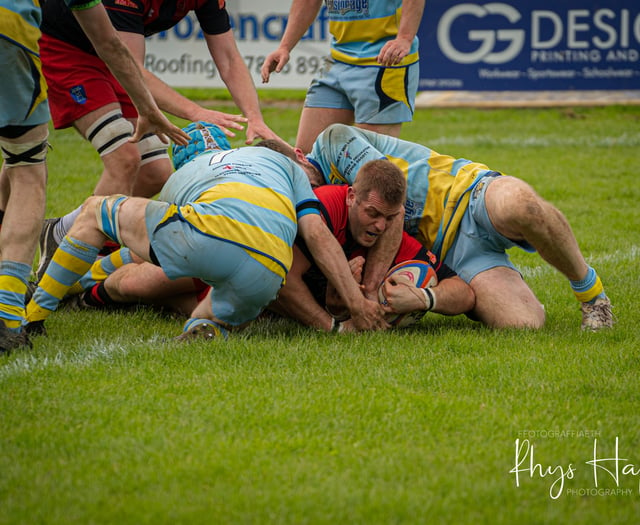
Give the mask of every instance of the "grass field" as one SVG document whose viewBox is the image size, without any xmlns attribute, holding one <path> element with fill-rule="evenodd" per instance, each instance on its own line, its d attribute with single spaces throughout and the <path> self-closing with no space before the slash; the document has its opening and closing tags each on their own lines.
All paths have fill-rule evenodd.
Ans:
<svg viewBox="0 0 640 525">
<path fill-rule="evenodd" d="M 589 262 L 596 267 L 615 306 L 616 327 L 597 334 L 580 332 L 580 311 L 566 281 L 537 256 L 516 251 L 511 255 L 546 308 L 548 320 L 542 331 L 492 331 L 466 319 L 429 315 L 417 327 L 397 332 L 338 336 L 317 333 L 286 321 L 261 321 L 225 342 L 176 345 L 171 338 L 179 332 L 182 322 L 149 310 L 108 313 L 59 311 L 47 321 L 49 336 L 34 340 L 34 348 L 0 359 L 0 524 L 172 523 L 390 524 L 636 523 L 640 514 L 640 347 L 636 299 L 640 293 L 640 189 L 640 107 L 518 110 L 421 109 L 403 131 L 403 137 L 525 179 L 566 214 Z M 53 132 L 50 157 L 48 216 L 63 215 L 90 193 L 101 167 L 94 153 L 73 131 Z M 265 120 L 285 139 L 294 142 L 300 106 L 279 101 L 264 104 Z"/>
</svg>

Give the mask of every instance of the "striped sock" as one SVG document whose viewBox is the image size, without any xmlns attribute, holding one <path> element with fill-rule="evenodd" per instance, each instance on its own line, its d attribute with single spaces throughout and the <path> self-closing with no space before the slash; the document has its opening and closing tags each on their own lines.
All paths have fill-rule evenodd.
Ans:
<svg viewBox="0 0 640 525">
<path fill-rule="evenodd" d="M 27 306 L 26 321 L 31 322 L 43 320 L 53 311 L 57 309 L 59 303 L 66 294 L 71 286 L 83 276 L 89 269 L 97 256 L 99 249 L 82 241 L 66 236 L 60 244 L 53 257 L 31 300 Z"/>
<path fill-rule="evenodd" d="M 93 287 L 96 283 L 105 281 L 108 276 L 124 265 L 133 262 L 133 258 L 129 249 L 124 247 L 104 257 L 98 259 L 93 263 L 91 267 L 69 290 L 68 294 L 78 294 Z"/>
<path fill-rule="evenodd" d="M 27 290 L 28 279 L 31 272 L 31 266 L 27 264 L 14 261 L 0 261 L 0 321 L 4 322 L 7 328 L 14 332 L 20 332 L 25 316 L 25 294 Z"/>
<path fill-rule="evenodd" d="M 595 270 L 589 266 L 587 274 L 584 279 L 577 281 L 570 281 L 571 288 L 579 302 L 593 302 L 597 299 L 606 297 L 602 283 Z"/>
</svg>

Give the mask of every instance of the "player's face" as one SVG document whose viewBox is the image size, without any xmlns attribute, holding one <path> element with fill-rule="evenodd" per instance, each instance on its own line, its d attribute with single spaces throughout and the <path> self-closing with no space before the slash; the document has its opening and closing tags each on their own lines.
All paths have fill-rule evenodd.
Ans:
<svg viewBox="0 0 640 525">
<path fill-rule="evenodd" d="M 316 168 L 309 164 L 310 165 L 301 165 L 306 174 L 313 189 L 326 184 L 324 178 Z"/>
<path fill-rule="evenodd" d="M 349 188 L 347 196 L 347 204 L 349 208 L 349 225 L 350 231 L 355 241 L 359 244 L 365 247 L 370 247 L 374 245 L 380 236 L 386 231 L 390 224 L 403 210 L 403 205 L 390 205 L 382 199 L 376 191 L 370 192 L 366 199 L 358 198 L 352 188 Z"/>
</svg>

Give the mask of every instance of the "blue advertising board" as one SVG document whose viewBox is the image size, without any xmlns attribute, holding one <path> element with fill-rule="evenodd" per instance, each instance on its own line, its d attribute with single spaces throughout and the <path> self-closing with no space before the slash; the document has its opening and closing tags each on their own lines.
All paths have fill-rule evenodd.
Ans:
<svg viewBox="0 0 640 525">
<path fill-rule="evenodd" d="M 493 2 L 453 2 L 449 0 L 427 0 L 419 35 L 421 64 L 420 90 L 620 90 L 640 90 L 640 0 L 610 0 L 606 2 L 591 0 L 505 0 Z"/>
</svg>

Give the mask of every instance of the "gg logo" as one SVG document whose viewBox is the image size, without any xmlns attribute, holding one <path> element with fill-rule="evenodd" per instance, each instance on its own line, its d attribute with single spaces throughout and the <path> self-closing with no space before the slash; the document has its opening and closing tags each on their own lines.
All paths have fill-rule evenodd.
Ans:
<svg viewBox="0 0 640 525">
<path fill-rule="evenodd" d="M 489 64 L 499 64 L 507 62 L 515 58 L 522 49 L 525 36 L 523 30 L 511 29 L 485 30 L 470 30 L 467 35 L 469 40 L 480 43 L 474 52 L 464 52 L 457 50 L 451 41 L 452 27 L 457 18 L 464 15 L 469 15 L 482 18 L 488 15 L 502 15 L 512 24 L 518 21 L 521 17 L 520 13 L 512 6 L 501 3 L 489 3 L 482 6 L 475 4 L 460 4 L 451 8 L 444 13 L 438 25 L 437 34 L 438 43 L 443 53 L 451 60 L 463 64 L 482 62 Z M 510 43 L 503 51 L 493 52 L 497 41 L 505 41 Z"/>
</svg>

